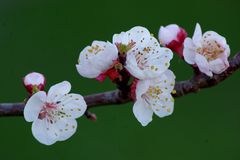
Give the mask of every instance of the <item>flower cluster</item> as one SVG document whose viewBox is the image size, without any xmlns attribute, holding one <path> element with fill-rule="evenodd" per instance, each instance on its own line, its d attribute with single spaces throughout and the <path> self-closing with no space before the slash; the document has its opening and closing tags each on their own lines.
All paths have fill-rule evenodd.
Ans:
<svg viewBox="0 0 240 160">
<path fill-rule="evenodd" d="M 113 35 L 112 42 L 97 41 L 93 41 L 91 45 L 84 48 L 81 52 L 76 67 L 79 74 L 84 77 L 89 78 L 94 78 L 102 83 L 108 76 L 111 81 L 117 84 L 118 88 L 134 100 L 133 113 L 137 120 L 144 126 L 148 125 L 152 120 L 153 114 L 161 118 L 172 114 L 174 109 L 174 100 L 172 96 L 176 91 L 174 90 L 175 82 L 175 75 L 169 68 L 173 55 L 173 51 L 177 53 L 181 59 L 208 76 L 211 77 L 215 74 L 222 74 L 229 66 L 228 58 L 230 54 L 230 49 L 225 38 L 212 31 L 207 31 L 203 35 L 199 24 L 197 24 L 192 38 L 187 38 L 187 32 L 176 24 L 172 24 L 165 27 L 160 27 L 158 38 L 160 42 L 145 28 L 140 26 L 134 27 L 128 31 Z M 82 96 L 78 94 L 69 94 L 72 85 L 66 81 L 57 84 L 51 87 L 47 94 L 43 91 L 46 83 L 45 77 L 39 73 L 33 72 L 23 78 L 24 85 L 31 97 L 28 100 L 24 109 L 24 117 L 26 121 L 33 122 L 32 127 L 33 136 L 41 143 L 46 145 L 50 145 L 56 142 L 65 140 L 72 136 L 76 131 L 78 122 L 74 119 L 81 117 L 85 112 L 86 116 L 92 115 L 87 111 L 87 105 Z M 91 118 L 96 119 L 93 113 Z"/>
<path fill-rule="evenodd" d="M 111 80 L 115 81 L 116 79 L 121 80 L 129 76 L 133 77 L 136 83 L 134 83 L 135 87 L 130 87 L 135 90 L 131 91 L 136 95 L 135 99 L 135 103 L 133 107 L 133 112 L 138 121 L 145 127 L 152 119 L 153 111 L 158 117 L 163 117 L 169 115 L 173 112 L 173 106 L 174 102 L 171 93 L 174 87 L 175 77 L 173 73 L 168 69 L 170 65 L 170 61 L 173 57 L 173 53 L 169 48 L 161 47 L 157 39 L 144 27 L 137 26 L 126 32 L 122 32 L 119 34 L 114 34 L 113 37 L 112 43 L 99 41 L 94 41 L 91 46 L 87 46 L 80 54 L 79 60 L 79 64 L 76 65 L 77 69 L 81 76 L 89 78 L 94 78 L 98 79 L 104 75 L 110 77 Z"/>
<path fill-rule="evenodd" d="M 210 77 L 214 74 L 220 74 L 226 70 L 229 66 L 228 58 L 230 54 L 230 49 L 224 37 L 213 31 L 208 31 L 203 34 L 200 25 L 197 23 L 194 33 L 192 38 L 186 38 L 187 35 L 184 29 L 176 25 L 169 25 L 165 27 L 161 27 L 159 33 L 159 39 L 162 44 L 176 52 L 180 57 L 184 58 L 187 63 L 196 67 L 203 73 Z"/>
</svg>

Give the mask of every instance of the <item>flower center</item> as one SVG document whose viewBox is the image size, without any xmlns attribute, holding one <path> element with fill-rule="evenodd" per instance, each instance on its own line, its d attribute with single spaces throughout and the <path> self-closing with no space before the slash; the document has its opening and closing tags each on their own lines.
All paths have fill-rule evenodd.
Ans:
<svg viewBox="0 0 240 160">
<path fill-rule="evenodd" d="M 142 97 L 146 103 L 149 107 L 150 109 L 152 104 L 154 106 L 155 106 L 157 101 L 160 99 L 160 95 L 163 93 L 159 86 L 153 87 L 154 86 L 150 86 L 148 90 L 145 94 L 142 95 Z"/>
<path fill-rule="evenodd" d="M 220 57 L 221 55 L 225 50 L 217 41 L 213 40 L 209 41 L 210 40 L 204 40 L 203 47 L 199 48 L 197 48 L 197 52 L 202 55 L 209 61 L 214 60 Z"/>
<path fill-rule="evenodd" d="M 39 115 L 39 119 L 43 119 L 47 118 L 47 121 L 51 123 L 51 124 L 56 123 L 56 121 L 60 119 L 60 117 L 63 118 L 67 115 L 66 114 L 58 109 L 57 104 L 58 103 L 45 103 L 42 110 L 40 111 Z"/>
<path fill-rule="evenodd" d="M 136 42 L 135 43 L 132 39 L 127 45 L 121 43 L 117 43 L 115 44 L 117 47 L 120 54 L 124 54 L 128 52 L 130 50 L 135 46 Z"/>
</svg>

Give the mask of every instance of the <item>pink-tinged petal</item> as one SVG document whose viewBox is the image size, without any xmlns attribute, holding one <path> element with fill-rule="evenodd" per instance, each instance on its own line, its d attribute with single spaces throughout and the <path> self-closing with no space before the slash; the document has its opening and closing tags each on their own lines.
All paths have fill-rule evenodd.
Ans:
<svg viewBox="0 0 240 160">
<path fill-rule="evenodd" d="M 226 68 L 228 68 L 230 66 L 229 63 L 228 58 L 226 57 L 220 57 L 220 58 L 224 63 Z"/>
<path fill-rule="evenodd" d="M 57 105 L 60 111 L 64 113 L 70 118 L 78 118 L 82 116 L 85 112 L 87 108 L 87 105 L 85 101 L 81 95 L 77 94 L 69 94 L 65 95 L 61 98 L 59 100 Z"/>
<path fill-rule="evenodd" d="M 226 43 L 226 39 L 222 36 L 217 33 L 218 32 L 212 31 L 208 31 L 203 34 L 203 39 L 207 41 L 211 40 L 209 41 L 213 40 L 217 42 L 222 46 L 224 46 L 228 43 Z"/>
<path fill-rule="evenodd" d="M 58 141 L 64 141 L 71 137 L 76 131 L 77 127 L 77 121 L 74 119 L 62 119 L 58 121 L 57 121 L 55 125 L 56 125 L 56 128 L 58 128 L 60 136 L 59 135 Z"/>
<path fill-rule="evenodd" d="M 133 108 L 133 112 L 136 118 L 141 124 L 143 126 L 147 126 L 152 120 L 153 112 L 150 108 L 149 109 L 147 105 L 146 107 L 144 101 L 140 100 L 137 100 L 134 105 Z"/>
<path fill-rule="evenodd" d="M 69 93 L 71 89 L 71 85 L 68 81 L 64 81 L 55 85 L 50 88 L 48 94 L 47 101 L 51 103 L 53 102 L 53 103 L 58 101 L 60 97 L 61 98 L 64 95 Z"/>
<path fill-rule="evenodd" d="M 161 27 L 159 31 L 159 40 L 162 45 L 168 48 L 177 53 L 180 57 L 181 58 L 183 58 L 183 43 L 187 35 L 186 31 L 182 28 L 175 24 L 172 24 L 165 27 Z"/>
<path fill-rule="evenodd" d="M 210 77 L 214 76 L 213 75 L 211 71 L 210 72 L 210 67 L 208 62 L 205 57 L 199 54 L 196 54 L 195 61 L 199 69 L 202 73 L 204 73 Z"/>
<path fill-rule="evenodd" d="M 190 38 L 186 38 L 184 42 L 183 56 L 185 61 L 189 64 L 193 64 L 191 65 L 195 64 L 195 54 L 196 56 L 194 45 L 191 39 Z"/>
<path fill-rule="evenodd" d="M 96 80 L 100 82 L 104 82 L 105 78 L 106 80 L 107 74 L 105 73 L 106 72 L 102 73 L 96 77 Z"/>
<path fill-rule="evenodd" d="M 225 53 L 226 57 L 229 57 L 230 55 L 230 51 L 231 53 L 229 45 L 226 44 L 225 47 Z"/>
<path fill-rule="evenodd" d="M 47 145 L 51 145 L 55 143 L 59 138 L 60 134 L 58 130 L 55 126 L 56 125 L 51 124 L 47 122 L 47 119 L 41 119 L 43 120 L 38 119 L 34 121 L 32 125 L 32 133 L 35 138 L 41 143 Z"/>
<path fill-rule="evenodd" d="M 44 85 L 45 83 L 45 79 L 44 75 L 36 72 L 33 72 L 28 74 L 24 77 L 23 81 L 24 79 L 24 85 L 40 85 L 40 84 Z"/>
<path fill-rule="evenodd" d="M 202 42 L 202 31 L 200 26 L 197 22 L 195 29 L 192 39 L 194 44 L 198 47 L 200 47 Z"/>
<path fill-rule="evenodd" d="M 213 73 L 218 74 L 219 74 L 225 71 L 228 67 L 228 65 L 226 65 L 224 61 L 221 59 L 219 58 L 215 60 L 209 62 L 210 69 Z"/>
<path fill-rule="evenodd" d="M 161 26 L 160 28 L 158 38 L 159 36 L 159 41 L 165 46 L 169 44 L 171 41 L 176 40 L 177 40 L 177 37 L 178 33 L 180 30 L 179 26 L 175 24 L 170 24 L 172 25 L 169 25 L 165 27 Z"/>
<path fill-rule="evenodd" d="M 172 94 L 167 94 L 165 95 L 160 95 L 159 100 L 157 100 L 157 102 L 152 107 L 153 110 L 156 115 L 161 118 L 168 116 L 172 114 L 174 109 L 174 100 L 171 95 Z"/>
<path fill-rule="evenodd" d="M 26 121 L 31 122 L 36 120 L 37 119 L 38 119 L 39 114 L 46 100 L 46 93 L 42 91 L 40 91 L 38 92 L 31 97 L 26 104 L 24 110 L 24 117 Z"/>
</svg>

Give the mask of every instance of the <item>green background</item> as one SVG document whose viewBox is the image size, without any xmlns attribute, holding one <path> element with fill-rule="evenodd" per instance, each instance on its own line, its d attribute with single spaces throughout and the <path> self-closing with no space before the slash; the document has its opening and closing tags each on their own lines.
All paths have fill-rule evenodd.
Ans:
<svg viewBox="0 0 240 160">
<path fill-rule="evenodd" d="M 111 0 L 101 0 L 97 1 L 85 0 L 27 0 L 0 0 L 0 6 L 0 87 L 1 91 L 0 102 L 17 102 L 23 100 L 27 95 L 22 85 L 21 79 L 27 72 L 36 71 L 46 74 L 47 80 L 47 87 L 64 80 L 70 81 L 73 86 L 72 92 L 77 92 L 85 95 L 114 89 L 116 87 L 108 80 L 102 84 L 92 80 L 86 79 L 79 76 L 75 68 L 80 51 L 94 40 L 111 40 L 113 34 L 125 31 L 136 25 L 141 25 L 146 27 L 157 36 L 160 25 L 176 23 L 182 26 L 192 35 L 196 22 L 200 23 L 204 31 L 214 30 L 226 37 L 231 47 L 231 57 L 240 49 L 239 39 L 240 35 L 240 17 L 239 1 L 235 0 L 222 1 L 218 0 L 185 1 L 175 0 L 167 1 L 155 0 L 121 0 L 117 1 Z M 92 122 L 84 117 L 78 119 L 79 125 L 77 133 L 67 141 L 57 143 L 52 146 L 43 146 L 33 138 L 31 131 L 31 123 L 26 123 L 22 117 L 0 118 L 0 159 L 22 160 L 62 159 L 60 160 L 73 159 L 91 160 L 95 159 L 134 160 L 132 159 L 145 160 L 161 159 L 168 160 L 201 160 L 205 159 L 228 160 L 240 160 L 240 112 L 239 97 L 240 83 L 239 79 L 240 73 L 236 73 L 225 81 L 212 89 L 203 90 L 197 94 L 192 94 L 176 99 L 175 108 L 173 115 L 163 119 L 154 116 L 154 121 L 144 128 L 135 119 L 132 112 L 132 103 L 92 109 L 98 116 L 98 122 Z M 184 80 L 191 76 L 191 69 L 176 56 L 171 64 L 171 68 L 177 76 L 177 80 Z"/>
</svg>

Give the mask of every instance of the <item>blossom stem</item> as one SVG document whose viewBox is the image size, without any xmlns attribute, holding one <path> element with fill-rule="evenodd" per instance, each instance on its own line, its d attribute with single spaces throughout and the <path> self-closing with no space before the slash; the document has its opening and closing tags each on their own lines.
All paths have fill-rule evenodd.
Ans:
<svg viewBox="0 0 240 160">
<path fill-rule="evenodd" d="M 185 81 L 177 82 L 175 86 L 176 93 L 172 95 L 175 97 L 180 97 L 190 93 L 195 93 L 199 91 L 200 91 L 200 89 L 213 87 L 232 75 L 234 72 L 240 69 L 240 53 L 238 53 L 229 62 L 230 66 L 229 67 L 226 71 L 222 73 L 217 75 L 213 75 L 213 77 L 209 77 L 202 73 L 195 74 L 191 79 Z M 112 91 L 96 94 L 85 96 L 84 97 L 85 100 L 88 106 L 88 108 L 98 107 L 108 105 L 117 104 L 121 104 L 129 102 L 133 99 L 131 99 L 130 91 L 119 90 L 115 90 L 113 91 Z M 25 103 L 0 103 L 0 117 L 11 116 L 22 116 Z"/>
</svg>

